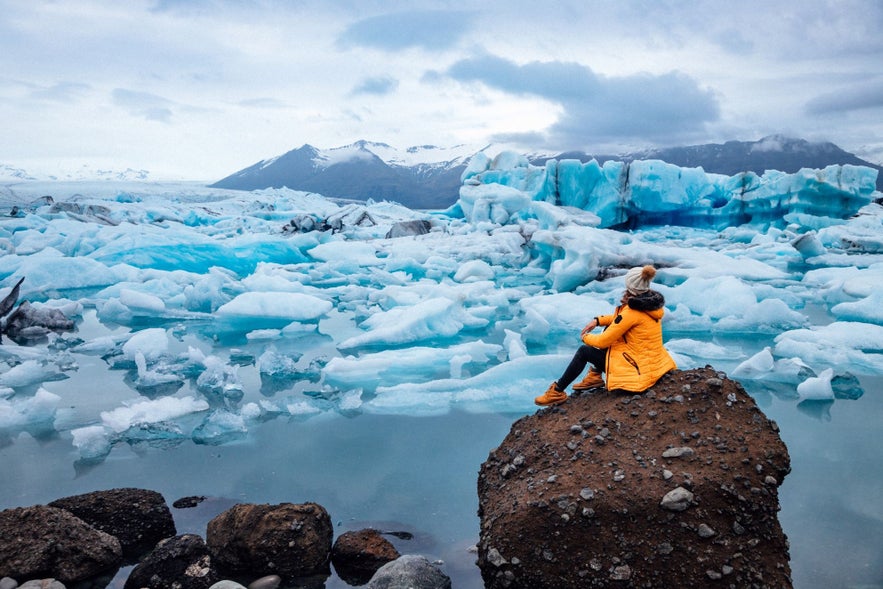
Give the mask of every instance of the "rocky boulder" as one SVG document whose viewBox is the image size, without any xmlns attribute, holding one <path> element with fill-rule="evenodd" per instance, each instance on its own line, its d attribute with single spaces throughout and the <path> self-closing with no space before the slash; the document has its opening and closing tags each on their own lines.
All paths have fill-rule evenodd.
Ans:
<svg viewBox="0 0 883 589">
<path fill-rule="evenodd" d="M 116 537 L 94 528 L 68 511 L 48 506 L 35 506 L 0 511 L 0 576 L 16 579 L 53 578 L 65 583 L 81 581 L 114 571 L 120 566 L 122 559 L 122 549 L 119 541 Z"/>
<path fill-rule="evenodd" d="M 361 585 L 369 581 L 379 568 L 387 563 L 397 559 L 400 555 L 393 545 L 376 530 L 372 529 L 357 530 L 342 533 L 334 543 L 332 549 L 332 562 L 337 573 L 345 582 L 351 585 Z"/>
<path fill-rule="evenodd" d="M 146 586 L 152 589 L 207 589 L 221 579 L 212 566 L 211 556 L 205 543 L 199 535 L 186 534 L 162 540 L 131 572 L 124 585 L 124 589 L 138 589 Z"/>
<path fill-rule="evenodd" d="M 112 490 L 98 491 L 59 499 L 51 502 L 50 506 L 67 510 L 92 526 L 118 538 L 125 556 L 137 556 L 151 549 L 161 540 L 176 535 L 176 529 L 172 514 L 162 495 L 154 491 L 134 488 L 121 488 Z"/>
<path fill-rule="evenodd" d="M 669 373 L 643 395 L 603 392 L 572 397 L 564 404 L 518 420 L 500 446 L 492 451 L 480 470 L 478 483 L 480 530 L 478 563 L 487 588 L 559 589 L 597 587 L 696 587 L 700 586 L 791 587 L 788 544 L 777 518 L 779 486 L 790 469 L 790 458 L 775 423 L 769 420 L 739 384 L 709 368 Z"/>
<path fill-rule="evenodd" d="M 206 541 L 217 566 L 224 572 L 254 576 L 277 574 L 283 577 L 292 578 L 329 573 L 329 559 L 332 546 L 333 529 L 330 517 L 323 507 L 314 503 L 298 504 L 284 503 L 276 505 L 239 504 L 220 514 L 208 523 Z"/>
<path fill-rule="evenodd" d="M 383 565 L 366 585 L 366 589 L 451 589 L 452 585 L 449 577 L 425 558 L 419 555 L 404 555 L 395 560 Z"/>
</svg>

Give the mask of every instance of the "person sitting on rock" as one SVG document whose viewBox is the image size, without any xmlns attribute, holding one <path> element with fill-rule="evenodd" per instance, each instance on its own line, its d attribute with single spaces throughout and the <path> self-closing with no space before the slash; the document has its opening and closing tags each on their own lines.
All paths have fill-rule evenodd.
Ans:
<svg viewBox="0 0 883 589">
<path fill-rule="evenodd" d="M 581 332 L 582 345 L 576 352 L 561 377 L 550 385 L 547 391 L 534 401 L 539 406 L 559 405 L 567 400 L 566 388 L 580 375 L 587 364 L 592 365 L 584 380 L 572 386 L 574 391 L 583 391 L 606 386 L 601 373 L 607 373 L 606 389 L 640 392 L 652 386 L 664 374 L 678 367 L 663 346 L 661 320 L 664 314 L 664 297 L 649 286 L 656 273 L 655 267 L 647 265 L 630 269 L 625 276 L 626 289 L 618 306 L 612 314 L 594 318 Z M 604 331 L 598 334 L 591 333 L 597 326 L 604 326 Z"/>
</svg>

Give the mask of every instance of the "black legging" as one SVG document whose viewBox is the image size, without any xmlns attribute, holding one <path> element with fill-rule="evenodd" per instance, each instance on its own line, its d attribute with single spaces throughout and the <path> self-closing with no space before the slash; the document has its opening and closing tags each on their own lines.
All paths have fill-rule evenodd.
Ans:
<svg viewBox="0 0 883 589">
<path fill-rule="evenodd" d="M 581 375 L 587 364 L 591 363 L 597 372 L 603 373 L 606 365 L 607 348 L 598 348 L 583 344 L 578 348 L 569 364 L 562 375 L 557 382 L 559 390 L 565 390 L 575 379 Z"/>
</svg>

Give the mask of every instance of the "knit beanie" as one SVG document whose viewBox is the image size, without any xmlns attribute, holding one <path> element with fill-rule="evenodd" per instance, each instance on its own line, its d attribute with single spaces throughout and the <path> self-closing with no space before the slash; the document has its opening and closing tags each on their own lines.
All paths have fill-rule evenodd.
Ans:
<svg viewBox="0 0 883 589">
<path fill-rule="evenodd" d="M 644 293 L 650 290 L 650 282 L 656 274 L 655 268 L 649 264 L 644 266 L 632 268 L 625 274 L 625 285 L 628 292 L 635 295 Z"/>
</svg>

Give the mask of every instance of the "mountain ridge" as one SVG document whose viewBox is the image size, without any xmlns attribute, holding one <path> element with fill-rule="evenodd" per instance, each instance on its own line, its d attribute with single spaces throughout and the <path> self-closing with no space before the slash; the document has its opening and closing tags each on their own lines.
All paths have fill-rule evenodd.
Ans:
<svg viewBox="0 0 883 589">
<path fill-rule="evenodd" d="M 470 159 L 477 153 L 494 149 L 507 150 L 506 146 L 486 145 L 482 147 L 465 145 L 446 148 L 429 145 L 410 147 L 402 152 L 384 143 L 361 140 L 349 145 L 323 150 L 307 144 L 278 156 L 257 162 L 214 183 L 210 187 L 243 190 L 284 187 L 318 193 L 331 197 L 365 200 L 393 200 L 411 208 L 445 208 L 457 201 L 461 175 Z M 792 174 L 802 168 L 822 168 L 834 164 L 864 165 L 878 170 L 877 189 L 883 191 L 883 167 L 861 159 L 829 142 L 815 143 L 782 135 L 770 135 L 756 141 L 728 141 L 723 143 L 648 149 L 623 154 L 609 155 L 572 151 L 544 154 L 525 154 L 531 164 L 542 166 L 550 159 L 575 159 L 585 162 L 595 159 L 600 163 L 610 160 L 631 161 L 642 159 L 658 159 L 683 167 L 701 167 L 708 173 L 732 175 L 750 171 L 759 174 L 772 169 Z"/>
</svg>

